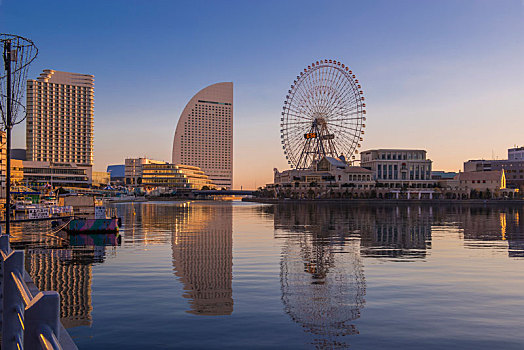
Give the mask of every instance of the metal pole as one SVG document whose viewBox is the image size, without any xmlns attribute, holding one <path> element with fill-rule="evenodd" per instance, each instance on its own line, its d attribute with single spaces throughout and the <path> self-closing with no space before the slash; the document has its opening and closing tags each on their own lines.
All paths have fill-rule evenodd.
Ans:
<svg viewBox="0 0 524 350">
<path fill-rule="evenodd" d="M 10 155 L 11 143 L 12 112 L 11 109 L 12 98 L 11 83 L 11 41 L 7 40 L 4 44 L 4 60 L 6 73 L 7 85 L 6 90 L 7 94 L 6 119 L 6 134 L 7 138 L 6 153 L 6 201 L 6 234 L 10 236 L 10 190 L 11 182 L 10 184 L 11 171 L 10 167 L 11 159 Z"/>
</svg>

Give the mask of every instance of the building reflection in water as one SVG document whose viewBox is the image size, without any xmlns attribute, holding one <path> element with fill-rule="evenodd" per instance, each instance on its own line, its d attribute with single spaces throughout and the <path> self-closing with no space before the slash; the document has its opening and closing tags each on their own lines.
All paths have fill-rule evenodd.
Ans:
<svg viewBox="0 0 524 350">
<path fill-rule="evenodd" d="M 175 225 L 171 240 L 174 272 L 182 283 L 185 292 L 183 296 L 188 299 L 190 308 L 187 312 L 199 315 L 230 315 L 233 311 L 232 282 L 232 268 L 233 264 L 232 245 L 232 208 L 231 204 L 220 203 L 201 205 L 193 203 L 188 203 L 179 208 L 178 214 L 173 217 Z"/>
<path fill-rule="evenodd" d="M 361 252 L 363 256 L 379 258 L 388 258 L 405 261 L 425 258 L 428 251 L 431 247 L 431 226 L 433 218 L 433 208 L 425 206 L 372 206 L 374 207 L 352 208 L 351 212 L 354 216 L 350 224 L 359 227 L 359 231 L 362 245 Z"/>
<path fill-rule="evenodd" d="M 117 205 L 119 214 L 122 218 L 122 226 L 125 231 L 124 239 L 126 244 L 135 244 L 140 246 L 169 244 L 171 238 L 171 234 L 175 227 L 175 222 L 173 218 L 179 215 L 180 208 L 186 203 L 173 203 L 165 202 L 161 203 L 149 202 L 143 203 L 127 203 Z"/>
<path fill-rule="evenodd" d="M 524 224 L 521 219 L 524 210 L 520 206 L 516 207 L 508 205 L 503 207 L 496 206 L 490 207 L 466 207 L 454 208 L 454 214 L 460 216 L 459 227 L 463 230 L 465 246 L 469 248 L 501 247 L 508 250 L 508 256 L 514 258 L 520 258 L 524 257 Z"/>
<path fill-rule="evenodd" d="M 362 261 L 362 257 L 410 260 L 425 258 L 431 239 L 431 219 L 433 215 L 431 208 L 378 206 L 364 207 L 306 203 L 291 203 L 260 208 L 265 214 L 274 214 L 275 235 L 277 239 L 284 240 L 281 263 L 281 280 L 282 300 L 287 314 L 307 332 L 313 334 L 315 346 L 319 348 L 343 348 L 348 347 L 346 336 L 359 333 L 354 323 L 359 317 L 365 303 L 366 286 Z"/>
<path fill-rule="evenodd" d="M 92 322 L 91 312 L 92 308 L 92 264 L 104 262 L 107 256 L 107 246 L 110 254 L 115 254 L 115 246 L 119 244 L 118 236 L 114 234 L 102 235 L 68 235 L 63 232 L 57 233 L 46 223 L 38 223 L 36 224 L 18 224 L 13 226 L 11 242 L 14 249 L 25 249 L 25 267 L 38 289 L 45 291 L 53 290 L 59 292 L 61 305 L 60 312 L 61 321 L 65 328 L 81 326 L 90 326 Z"/>
</svg>

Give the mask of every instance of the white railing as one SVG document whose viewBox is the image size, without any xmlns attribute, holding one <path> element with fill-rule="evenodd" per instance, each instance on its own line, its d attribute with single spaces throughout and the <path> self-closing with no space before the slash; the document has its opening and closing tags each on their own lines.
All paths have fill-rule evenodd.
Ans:
<svg viewBox="0 0 524 350">
<path fill-rule="evenodd" d="M 1 324 L 1 350 L 42 349 L 59 349 L 68 350 L 77 348 L 67 332 L 63 327 L 60 321 L 60 295 L 54 291 L 48 291 L 40 292 L 36 287 L 24 267 L 24 252 L 11 250 L 9 243 L 9 236 L 0 234 L 0 302 Z"/>
</svg>

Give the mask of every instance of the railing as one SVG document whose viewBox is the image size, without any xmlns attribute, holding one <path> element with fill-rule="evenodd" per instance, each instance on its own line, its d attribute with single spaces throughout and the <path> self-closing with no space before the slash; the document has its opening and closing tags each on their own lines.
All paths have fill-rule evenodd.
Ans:
<svg viewBox="0 0 524 350">
<path fill-rule="evenodd" d="M 9 243 L 9 236 L 0 234 L 0 302 L 1 324 L 1 350 L 20 349 L 61 349 L 66 350 L 78 349 L 60 322 L 60 295 L 54 291 L 39 292 L 24 267 L 24 252 L 11 250 Z"/>
</svg>

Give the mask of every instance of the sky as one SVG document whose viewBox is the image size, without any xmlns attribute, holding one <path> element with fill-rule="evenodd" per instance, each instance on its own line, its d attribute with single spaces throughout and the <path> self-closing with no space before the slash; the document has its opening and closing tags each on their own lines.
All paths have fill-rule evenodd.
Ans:
<svg viewBox="0 0 524 350">
<path fill-rule="evenodd" d="M 174 133 L 180 114 L 191 97 L 205 86 L 224 81 L 234 82 L 234 188 L 255 188 L 272 182 L 273 168 L 286 169 L 287 163 L 280 144 L 280 114 L 287 91 L 298 73 L 313 62 L 322 59 L 336 59 L 350 66 L 361 83 L 367 106 L 366 128 L 361 150 L 381 148 L 409 148 L 426 149 L 434 170 L 459 171 L 467 159 L 505 159 L 509 147 L 524 145 L 524 2 L 520 0 L 364 1 L 253 1 L 187 1 L 133 0 L 47 1 L 0 0 L 0 32 L 26 36 L 37 44 L 40 54 L 29 70 L 29 78 L 36 78 L 44 68 L 95 75 L 94 171 L 105 171 L 108 164 L 123 164 L 125 158 L 142 157 L 170 161 Z M 13 147 L 25 148 L 25 123 L 14 129 Z"/>
</svg>

